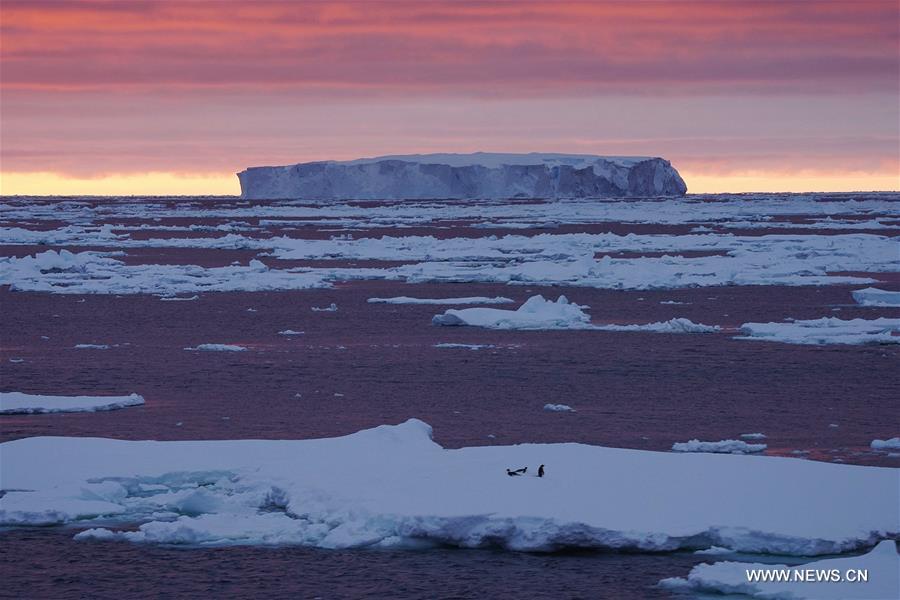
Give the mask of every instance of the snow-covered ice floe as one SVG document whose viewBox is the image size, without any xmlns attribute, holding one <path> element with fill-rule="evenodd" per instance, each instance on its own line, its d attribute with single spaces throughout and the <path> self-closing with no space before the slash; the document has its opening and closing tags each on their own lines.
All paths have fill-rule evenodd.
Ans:
<svg viewBox="0 0 900 600">
<path fill-rule="evenodd" d="M 441 349 L 459 349 L 478 350 L 488 348 L 493 348 L 496 346 L 489 344 L 476 344 L 454 343 L 437 343 L 433 347 Z"/>
<path fill-rule="evenodd" d="M 679 333 L 711 333 L 719 331 L 720 327 L 697 324 L 685 318 L 677 318 L 664 322 L 635 325 L 591 324 L 589 315 L 583 311 L 588 307 L 572 303 L 564 296 L 560 296 L 555 302 L 546 299 L 539 294 L 531 297 L 516 310 L 485 308 L 449 309 L 443 314 L 434 316 L 432 320 L 433 325 L 450 326 L 471 326 L 498 329 L 541 330 L 566 329 L 633 332 Z"/>
<path fill-rule="evenodd" d="M 900 450 L 900 437 L 894 437 L 886 440 L 876 439 L 870 443 L 870 447 L 875 450 L 880 450 L 884 451 L 891 450 Z"/>
<path fill-rule="evenodd" d="M 110 252 L 51 250 L 31 256 L 0 258 L 0 284 L 9 284 L 13 290 L 76 294 L 81 293 L 123 294 L 146 293 L 169 295 L 222 291 L 292 290 L 330 287 L 335 281 L 386 280 L 413 282 L 469 282 L 520 285 L 559 285 L 605 289 L 665 289 L 733 285 L 813 285 L 874 283 L 875 279 L 838 272 L 875 272 L 900 270 L 897 239 L 868 234 L 735 236 L 730 234 L 674 235 L 629 235 L 575 233 L 528 236 L 514 235 L 439 239 L 430 235 L 348 239 L 342 235 L 331 239 L 300 239 L 284 237 L 251 238 L 233 234 L 220 238 L 180 238 L 153 240 L 109 240 L 99 245 L 128 248 L 146 246 L 225 249 L 239 248 L 263 251 L 277 259 L 402 261 L 408 264 L 381 268 L 341 266 L 270 268 L 260 260 L 251 260 L 247 266 L 205 267 L 194 265 L 127 264 Z M 624 205 L 620 217 L 632 223 L 641 209 L 655 213 L 659 207 Z M 656 257 L 612 258 L 609 252 L 665 253 Z M 698 251 L 712 255 L 692 257 L 681 256 L 681 252 Z M 85 238 L 79 244 L 84 245 L 93 240 Z"/>
<path fill-rule="evenodd" d="M 207 268 L 194 265 L 128 265 L 113 257 L 113 253 L 84 252 L 74 253 L 64 250 L 48 250 L 33 256 L 0 258 L 0 285 L 10 285 L 12 290 L 47 292 L 66 294 L 157 294 L 172 295 L 182 293 L 210 292 L 290 290 L 331 287 L 322 275 L 270 269 L 261 261 L 252 260 L 248 266 L 232 266 Z"/>
<path fill-rule="evenodd" d="M 65 396 L 35 395 L 18 392 L 0 392 L 0 414 L 35 414 L 69 412 L 90 412 L 114 410 L 144 404 L 144 397 L 134 393 L 127 396 Z"/>
<path fill-rule="evenodd" d="M 713 442 L 701 441 L 697 439 L 693 439 L 687 442 L 681 442 L 673 444 L 672 450 L 676 452 L 712 453 L 727 454 L 748 454 L 762 452 L 767 448 L 767 444 L 752 444 L 739 440 L 724 440 Z"/>
<path fill-rule="evenodd" d="M 870 287 L 864 289 L 851 291 L 851 295 L 858 304 L 865 306 L 900 307 L 900 291 L 888 291 Z"/>
<path fill-rule="evenodd" d="M 153 543 L 204 545 L 255 544 L 298 544 L 328 548 L 424 546 L 431 544 L 537 551 L 583 548 L 650 551 L 695 550 L 717 546 L 736 551 L 806 556 L 854 551 L 900 533 L 898 470 L 802 461 L 785 458 L 655 452 L 608 448 L 571 443 L 473 447 L 447 450 L 433 442 L 429 425 L 414 419 L 395 426 L 382 426 L 337 438 L 308 440 L 132 441 L 91 438 L 36 437 L 0 443 L 4 467 L 0 525 L 22 525 L 102 522 L 102 527 L 78 534 L 77 539 L 117 539 Z M 506 477 L 507 467 L 546 464 L 546 477 Z"/>
<path fill-rule="evenodd" d="M 834 317 L 826 317 L 818 319 L 787 322 L 761 323 L 744 323 L 740 329 L 742 335 L 735 339 L 769 341 L 796 344 L 820 345 L 829 344 L 900 344 L 900 336 L 893 334 L 900 331 L 900 319 L 887 318 L 842 320 Z"/>
<path fill-rule="evenodd" d="M 315 312 L 337 312 L 338 308 L 335 303 L 331 303 L 328 307 L 312 307 L 311 310 Z"/>
<path fill-rule="evenodd" d="M 568 405 L 562 404 L 558 404 L 548 403 L 543 406 L 543 411 L 556 412 L 575 412 L 575 409 Z"/>
<path fill-rule="evenodd" d="M 746 439 L 752 439 L 757 440 L 762 439 L 766 439 L 767 436 L 765 434 L 756 432 L 757 433 L 749 433 L 741 434 L 740 437 Z"/>
<path fill-rule="evenodd" d="M 408 304 L 441 305 L 493 304 L 498 304 L 513 303 L 512 299 L 504 297 L 467 297 L 445 298 L 418 298 L 403 296 L 398 297 L 382 298 L 368 298 L 367 303 Z"/>
<path fill-rule="evenodd" d="M 590 328 L 590 318 L 582 309 L 588 307 L 570 303 L 565 296 L 560 296 L 557 301 L 549 301 L 539 294 L 530 298 L 516 310 L 508 310 L 488 308 L 448 309 L 443 315 L 435 315 L 432 320 L 433 324 L 450 326 L 461 325 L 501 329 L 583 329 Z"/>
<path fill-rule="evenodd" d="M 659 582 L 663 588 L 698 593 L 737 595 L 742 598 L 797 600 L 890 600 L 900 597 L 900 560 L 894 540 L 884 540 L 865 555 L 825 559 L 799 565 L 792 565 L 725 561 L 695 566 L 685 578 L 668 578 Z M 759 577 L 762 572 L 769 577 L 780 577 L 785 581 L 750 581 L 751 577 Z"/>
<path fill-rule="evenodd" d="M 215 351 L 236 352 L 245 351 L 248 349 L 242 346 L 227 344 L 206 343 L 204 344 L 200 344 L 194 347 L 185 347 L 184 350 L 193 351 Z"/>
<path fill-rule="evenodd" d="M 278 332 L 279 335 L 288 336 L 302 335 L 306 332 L 287 329 Z"/>
</svg>

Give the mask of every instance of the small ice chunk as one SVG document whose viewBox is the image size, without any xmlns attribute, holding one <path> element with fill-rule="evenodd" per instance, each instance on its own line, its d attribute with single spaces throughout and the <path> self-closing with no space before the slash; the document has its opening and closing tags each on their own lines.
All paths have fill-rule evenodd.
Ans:
<svg viewBox="0 0 900 600">
<path fill-rule="evenodd" d="M 693 439 L 687 442 L 676 443 L 672 445 L 672 450 L 676 452 L 722 453 L 723 454 L 745 454 L 762 452 L 767 448 L 767 444 L 749 444 L 746 442 L 738 440 L 723 440 L 715 442 L 705 442 L 697 439 Z"/>
<path fill-rule="evenodd" d="M 558 412 L 576 412 L 575 409 L 568 405 L 562 404 L 558 404 L 548 403 L 543 406 L 543 411 Z"/>
<path fill-rule="evenodd" d="M 888 439 L 884 440 L 880 439 L 876 439 L 871 442 L 870 447 L 875 450 L 900 450 L 900 437 L 895 437 Z"/>
<path fill-rule="evenodd" d="M 335 312 L 339 309 L 335 303 L 331 303 L 328 307 L 312 307 L 311 310 L 317 312 Z"/>
<path fill-rule="evenodd" d="M 758 440 L 761 439 L 766 439 L 766 435 L 762 433 L 747 433 L 739 435 L 741 438 L 746 439 Z"/>
<path fill-rule="evenodd" d="M 194 351 L 227 351 L 229 352 L 246 351 L 248 348 L 237 345 L 221 344 L 207 343 L 205 344 L 200 344 L 194 347 L 187 347 L 183 350 Z"/>
<path fill-rule="evenodd" d="M 888 291 L 870 287 L 864 289 L 851 291 L 851 295 L 857 303 L 863 306 L 900 307 L 900 291 Z"/>
<path fill-rule="evenodd" d="M 512 299 L 504 297 L 462 297 L 440 298 L 417 298 L 404 296 L 383 298 L 374 297 L 367 300 L 368 303 L 409 304 L 448 305 L 483 304 L 501 304 L 514 302 Z"/>
<path fill-rule="evenodd" d="M 289 329 L 288 329 L 277 332 L 279 335 L 288 336 L 302 335 L 306 332 L 301 331 L 297 331 Z"/>
</svg>

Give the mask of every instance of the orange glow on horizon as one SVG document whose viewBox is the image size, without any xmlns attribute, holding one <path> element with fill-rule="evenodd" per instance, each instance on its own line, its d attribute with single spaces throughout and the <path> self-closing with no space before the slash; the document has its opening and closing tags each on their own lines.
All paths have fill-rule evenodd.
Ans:
<svg viewBox="0 0 900 600">
<path fill-rule="evenodd" d="M 56 173 L 33 173 L 8 172 L 0 174 L 0 195 L 96 195 L 100 196 L 157 195 L 233 195 L 240 195 L 239 183 L 234 173 L 174 173 L 166 172 L 113 174 L 95 178 L 79 178 Z M 681 174 L 688 185 L 689 193 L 808 192 L 900 191 L 900 174 L 894 171 L 864 172 L 824 172 L 804 171 L 796 173 L 746 172 L 710 174 L 682 170 Z"/>
</svg>

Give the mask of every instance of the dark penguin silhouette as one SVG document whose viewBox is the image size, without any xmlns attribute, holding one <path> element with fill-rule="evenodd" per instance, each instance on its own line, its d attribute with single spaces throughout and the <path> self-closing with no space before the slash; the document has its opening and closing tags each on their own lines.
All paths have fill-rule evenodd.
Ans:
<svg viewBox="0 0 900 600">
<path fill-rule="evenodd" d="M 518 471 L 513 471 L 507 468 L 507 470 L 506 471 L 508 476 L 518 476 L 522 474 Z"/>
<path fill-rule="evenodd" d="M 539 466 L 538 473 L 538 477 L 543 477 L 544 475 L 544 466 L 543 464 Z"/>
</svg>

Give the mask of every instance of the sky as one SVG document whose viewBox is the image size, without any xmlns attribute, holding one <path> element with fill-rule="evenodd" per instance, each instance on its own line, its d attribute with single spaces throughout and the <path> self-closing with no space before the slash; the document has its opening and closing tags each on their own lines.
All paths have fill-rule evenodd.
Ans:
<svg viewBox="0 0 900 600">
<path fill-rule="evenodd" d="M 236 172 L 251 166 L 422 152 L 560 152 L 667 157 L 681 173 L 692 192 L 900 190 L 900 4 L 895 0 L 850 0 L 513 2 L 411 1 L 310 2 L 214 0 L 28 1 L 4 0 L 0 4 L 0 194 L 238 194 Z"/>
</svg>

